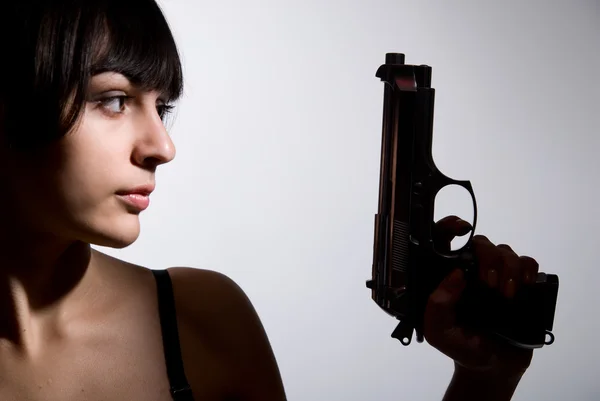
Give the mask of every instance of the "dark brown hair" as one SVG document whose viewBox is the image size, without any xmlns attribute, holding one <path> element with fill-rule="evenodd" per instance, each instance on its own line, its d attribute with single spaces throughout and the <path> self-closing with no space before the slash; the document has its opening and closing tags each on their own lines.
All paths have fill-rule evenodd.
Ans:
<svg viewBox="0 0 600 401">
<path fill-rule="evenodd" d="M 60 138 L 72 130 L 85 106 L 89 80 L 96 74 L 108 71 L 121 73 L 142 90 L 156 90 L 165 93 L 170 101 L 175 101 L 182 95 L 183 87 L 182 67 L 175 42 L 165 17 L 155 0 L 15 0 L 2 5 L 0 16 L 0 113 L 0 135 L 15 149 L 25 150 L 42 147 Z"/>
</svg>

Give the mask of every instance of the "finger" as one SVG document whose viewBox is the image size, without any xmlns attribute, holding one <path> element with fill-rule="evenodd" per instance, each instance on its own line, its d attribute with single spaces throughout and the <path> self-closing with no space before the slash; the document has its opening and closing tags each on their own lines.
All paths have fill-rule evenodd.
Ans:
<svg viewBox="0 0 600 401">
<path fill-rule="evenodd" d="M 478 261 L 478 272 L 480 280 L 487 284 L 491 288 L 498 288 L 500 279 L 500 272 L 502 271 L 503 259 L 502 255 L 493 243 L 486 237 L 482 235 L 477 235 L 473 237 L 472 241 L 474 252 Z"/>
<path fill-rule="evenodd" d="M 465 235 L 472 230 L 472 225 L 456 216 L 452 215 L 445 217 L 434 224 L 433 230 L 432 234 L 435 248 L 442 251 L 451 251 L 451 242 L 457 236 L 461 236 Z"/>
<path fill-rule="evenodd" d="M 521 267 L 522 273 L 522 277 L 523 283 L 528 284 L 535 284 L 539 270 L 539 265 L 536 260 L 528 256 L 520 256 L 519 259 Z"/>
<path fill-rule="evenodd" d="M 503 244 L 496 246 L 501 253 L 503 262 L 502 265 L 502 270 L 500 273 L 500 286 L 499 288 L 506 297 L 510 299 L 513 298 L 522 281 L 523 273 L 521 269 L 521 264 L 518 256 L 509 245 Z"/>
<path fill-rule="evenodd" d="M 469 232 L 472 228 L 471 224 L 457 216 L 451 215 L 452 216 L 447 216 L 435 223 L 434 228 L 434 234 L 441 236 L 449 236 L 464 235 Z"/>
<path fill-rule="evenodd" d="M 456 306 L 464 289 L 466 284 L 463 272 L 459 269 L 455 269 L 446 277 L 434 291 L 429 298 L 426 307 L 424 326 L 424 331 L 429 340 L 434 342 L 439 341 L 439 338 L 444 336 L 444 333 L 454 328 L 456 321 Z"/>
<path fill-rule="evenodd" d="M 473 366 L 484 366 L 489 359 L 486 339 L 477 334 L 467 332 L 464 328 L 456 326 L 456 308 L 466 284 L 463 273 L 460 269 L 456 269 L 446 278 L 442 282 L 429 298 L 426 308 L 424 326 L 424 335 L 429 344 L 454 360 Z"/>
</svg>

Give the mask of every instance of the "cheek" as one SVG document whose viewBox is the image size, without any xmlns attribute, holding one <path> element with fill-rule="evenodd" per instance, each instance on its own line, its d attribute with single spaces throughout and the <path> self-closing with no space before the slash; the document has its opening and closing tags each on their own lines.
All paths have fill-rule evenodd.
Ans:
<svg viewBox="0 0 600 401">
<path fill-rule="evenodd" d="M 114 193 L 120 187 L 118 172 L 123 163 L 119 164 L 110 153 L 103 157 L 102 152 L 93 152 L 87 153 L 79 152 L 76 157 L 63 157 L 60 163 L 45 163 L 43 167 L 30 169 L 14 182 L 14 198 L 20 205 L 20 209 L 29 216 L 54 224 L 64 223 L 68 220 L 88 220 L 96 214 L 102 214 Z"/>
<path fill-rule="evenodd" d="M 76 209 L 93 207 L 96 203 L 101 204 L 123 185 L 121 176 L 126 169 L 127 157 L 126 148 L 110 128 L 89 119 L 82 126 L 80 131 L 73 135 L 68 143 L 62 149 L 60 160 L 54 181 L 58 191 L 69 206 Z"/>
<path fill-rule="evenodd" d="M 79 222 L 91 223 L 112 213 L 116 200 L 114 193 L 123 187 L 131 184 L 127 174 L 131 168 L 130 155 L 126 136 L 106 124 L 87 118 L 79 130 L 43 152 L 27 159 L 20 159 L 14 169 L 19 172 L 11 177 L 9 185 L 13 194 L 9 200 L 22 217 L 37 225 L 41 224 L 53 226 Z"/>
<path fill-rule="evenodd" d="M 122 171 L 123 162 L 119 163 L 112 152 L 104 155 L 100 152 L 88 154 L 85 158 L 78 157 L 72 160 L 61 169 L 60 174 L 53 180 L 55 183 L 55 190 L 59 198 L 61 198 L 67 207 L 71 208 L 72 212 L 83 211 L 100 206 L 118 190 L 120 185 L 119 180 L 119 171 Z"/>
</svg>

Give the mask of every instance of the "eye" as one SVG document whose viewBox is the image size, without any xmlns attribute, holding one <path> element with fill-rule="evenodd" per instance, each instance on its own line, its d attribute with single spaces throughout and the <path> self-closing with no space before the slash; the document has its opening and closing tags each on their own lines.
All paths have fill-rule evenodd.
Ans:
<svg viewBox="0 0 600 401">
<path fill-rule="evenodd" d="M 157 105 L 157 111 L 161 119 L 164 120 L 164 119 L 167 115 L 173 111 L 174 107 L 175 106 L 170 105 L 166 105 L 162 104 L 163 105 Z"/>
<path fill-rule="evenodd" d="M 126 101 L 132 97 L 128 96 L 122 95 L 120 96 L 114 96 L 103 99 L 99 101 L 100 105 L 111 114 L 117 114 L 122 113 Z"/>
<path fill-rule="evenodd" d="M 121 95 L 114 96 L 110 96 L 96 101 L 97 104 L 107 113 L 111 115 L 115 115 L 122 114 L 125 110 L 125 108 L 127 101 L 134 98 L 133 96 Z M 172 112 L 175 107 L 171 105 L 163 104 L 157 104 L 156 109 L 159 116 L 163 121 L 168 114 Z"/>
</svg>

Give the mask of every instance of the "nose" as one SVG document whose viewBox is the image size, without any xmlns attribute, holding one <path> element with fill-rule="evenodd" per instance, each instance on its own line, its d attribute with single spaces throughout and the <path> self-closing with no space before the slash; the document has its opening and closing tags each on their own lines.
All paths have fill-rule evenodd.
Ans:
<svg viewBox="0 0 600 401">
<path fill-rule="evenodd" d="M 157 166 L 168 163 L 174 159 L 176 152 L 175 147 L 157 111 L 155 106 L 151 107 L 145 107 L 143 113 L 140 113 L 138 124 L 136 124 L 137 136 L 137 141 L 132 155 L 138 165 L 148 168 L 155 169 Z"/>
</svg>

